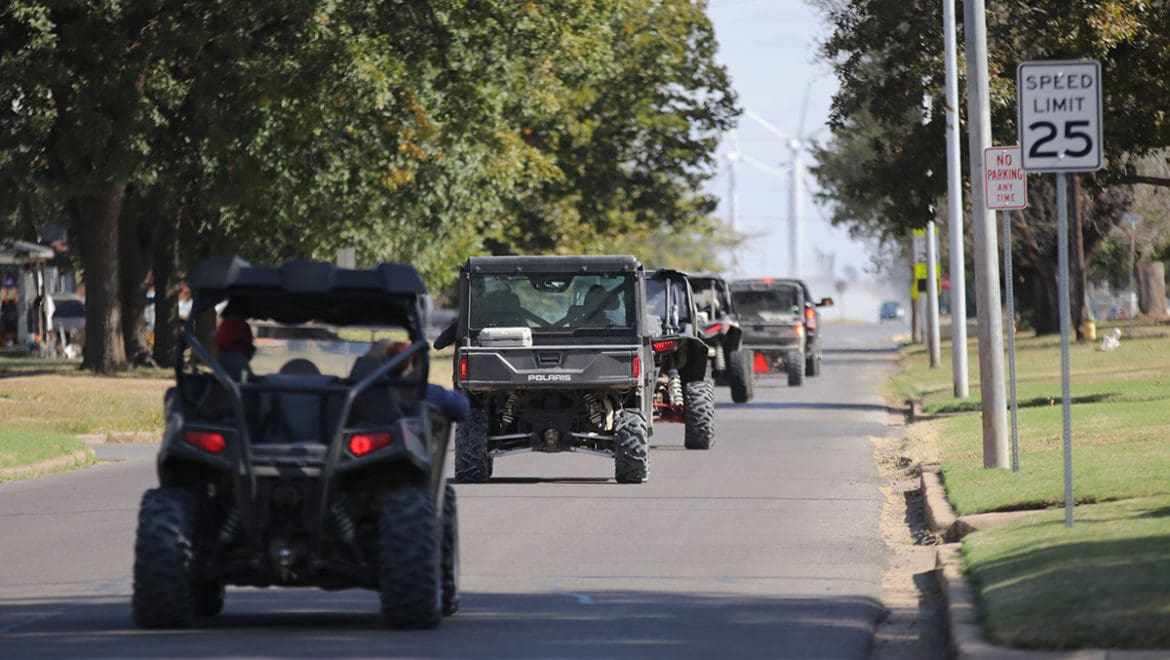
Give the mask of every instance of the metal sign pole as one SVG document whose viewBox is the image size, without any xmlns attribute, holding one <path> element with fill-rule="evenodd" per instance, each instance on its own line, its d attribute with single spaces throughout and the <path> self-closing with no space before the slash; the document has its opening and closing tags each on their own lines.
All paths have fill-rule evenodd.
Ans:
<svg viewBox="0 0 1170 660">
<path fill-rule="evenodd" d="M 1067 177 L 1064 172 L 1056 173 L 1057 195 L 1058 294 L 1060 319 L 1062 391 L 1065 519 L 1065 527 L 1073 527 L 1073 503 L 1071 424 L 1070 368 L 1069 350 L 1070 334 L 1069 267 Z"/>
<path fill-rule="evenodd" d="M 1003 253 L 1005 276 L 1005 294 L 1007 318 L 1006 332 L 1008 349 L 1010 415 L 1011 436 L 1012 472 L 1019 472 L 1018 404 L 1015 352 L 1014 293 L 1011 230 L 1011 211 L 1003 210 Z"/>
</svg>

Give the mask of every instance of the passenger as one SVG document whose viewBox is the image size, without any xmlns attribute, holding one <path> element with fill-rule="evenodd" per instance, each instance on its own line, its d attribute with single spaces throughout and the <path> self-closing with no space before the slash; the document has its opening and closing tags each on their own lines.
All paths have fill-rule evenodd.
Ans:
<svg viewBox="0 0 1170 660">
<path fill-rule="evenodd" d="M 229 376 L 238 381 L 250 380 L 254 375 L 250 367 L 250 361 L 256 352 L 252 330 L 246 321 L 237 317 L 224 317 L 220 323 L 217 329 L 215 338 L 220 362 Z"/>
<path fill-rule="evenodd" d="M 461 392 L 450 390 L 433 383 L 428 383 L 426 387 L 426 401 L 439 408 L 453 421 L 462 421 L 467 419 L 470 414 L 470 405 L 467 399 Z M 410 344 L 406 342 L 387 340 L 381 340 L 373 345 L 359 361 L 365 358 L 370 358 L 380 363 L 385 363 L 409 348 Z M 396 376 L 406 376 L 412 373 L 414 369 L 414 360 L 412 358 L 405 361 L 391 372 Z"/>
</svg>

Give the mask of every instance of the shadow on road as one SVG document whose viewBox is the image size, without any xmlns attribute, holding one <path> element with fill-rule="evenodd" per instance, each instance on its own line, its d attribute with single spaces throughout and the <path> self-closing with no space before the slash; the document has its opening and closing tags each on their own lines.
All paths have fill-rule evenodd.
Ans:
<svg viewBox="0 0 1170 660">
<path fill-rule="evenodd" d="M 821 402 L 803 401 L 781 402 L 753 402 L 740 404 L 730 403 L 716 403 L 716 410 L 827 410 L 850 411 L 878 411 L 896 415 L 905 415 L 908 411 L 904 408 L 875 404 L 852 403 L 842 402 Z"/>
<path fill-rule="evenodd" d="M 7 658 L 196 658 L 219 657 L 337 658 L 625 658 L 866 657 L 871 631 L 883 610 L 879 602 L 860 596 L 838 597 L 775 598 L 659 591 L 609 591 L 526 593 L 464 593 L 462 610 L 432 631 L 389 631 L 382 626 L 375 594 L 366 591 L 324 592 L 313 590 L 277 590 L 229 589 L 225 613 L 188 630 L 144 631 L 133 626 L 128 598 L 23 602 L 0 598 L 0 643 Z"/>
</svg>

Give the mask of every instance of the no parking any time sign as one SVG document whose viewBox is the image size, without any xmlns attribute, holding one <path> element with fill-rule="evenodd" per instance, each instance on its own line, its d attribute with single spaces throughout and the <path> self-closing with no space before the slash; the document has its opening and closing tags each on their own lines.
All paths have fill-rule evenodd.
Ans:
<svg viewBox="0 0 1170 660">
<path fill-rule="evenodd" d="M 991 147 L 984 150 L 984 186 L 986 208 L 993 210 L 1015 210 L 1027 208 L 1027 177 L 1021 162 L 1021 149 L 1017 146 L 1007 146 L 1003 147 Z"/>
</svg>

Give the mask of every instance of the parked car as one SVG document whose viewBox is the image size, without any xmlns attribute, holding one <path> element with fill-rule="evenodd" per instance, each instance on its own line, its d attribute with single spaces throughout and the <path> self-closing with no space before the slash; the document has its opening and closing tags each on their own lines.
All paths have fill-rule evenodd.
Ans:
<svg viewBox="0 0 1170 660">
<path fill-rule="evenodd" d="M 888 320 L 897 320 L 904 319 L 905 315 L 905 310 L 901 303 L 897 301 L 887 301 L 882 303 L 879 314 L 879 321 L 884 322 Z"/>
</svg>

